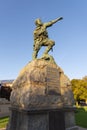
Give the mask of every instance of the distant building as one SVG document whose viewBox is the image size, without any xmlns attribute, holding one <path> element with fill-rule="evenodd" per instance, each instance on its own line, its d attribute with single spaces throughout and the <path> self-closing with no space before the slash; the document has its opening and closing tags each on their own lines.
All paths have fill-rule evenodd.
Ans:
<svg viewBox="0 0 87 130">
<path fill-rule="evenodd" d="M 12 87 L 12 84 L 14 80 L 1 80 L 1 86 L 8 87 Z"/>
</svg>

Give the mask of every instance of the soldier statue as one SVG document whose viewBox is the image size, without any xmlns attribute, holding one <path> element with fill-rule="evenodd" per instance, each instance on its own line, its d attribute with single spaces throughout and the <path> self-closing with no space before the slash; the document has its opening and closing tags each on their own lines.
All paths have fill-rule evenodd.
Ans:
<svg viewBox="0 0 87 130">
<path fill-rule="evenodd" d="M 58 21 L 63 19 L 64 18 L 60 17 L 56 19 L 46 23 L 43 23 L 40 19 L 36 19 L 35 23 L 36 25 L 36 29 L 34 31 L 34 39 L 33 52 L 34 50 L 33 55 L 33 60 L 36 59 L 39 51 L 42 46 L 47 46 L 45 51 L 44 54 L 45 55 L 49 54 L 48 53 L 52 48 L 55 44 L 55 42 L 53 40 L 49 39 L 47 29 L 46 31 L 47 27 L 53 26 L 52 25 Z"/>
</svg>

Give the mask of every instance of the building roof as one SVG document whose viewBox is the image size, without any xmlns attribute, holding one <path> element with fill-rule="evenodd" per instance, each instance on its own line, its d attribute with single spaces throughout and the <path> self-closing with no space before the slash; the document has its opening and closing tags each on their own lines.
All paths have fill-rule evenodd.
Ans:
<svg viewBox="0 0 87 130">
<path fill-rule="evenodd" d="M 15 80 L 12 79 L 10 80 L 0 80 L 0 83 L 11 83 Z"/>
</svg>

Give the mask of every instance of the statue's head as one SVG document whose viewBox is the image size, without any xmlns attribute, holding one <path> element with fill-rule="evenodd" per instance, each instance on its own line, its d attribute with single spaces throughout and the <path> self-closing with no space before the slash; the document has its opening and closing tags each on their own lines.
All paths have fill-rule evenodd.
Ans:
<svg viewBox="0 0 87 130">
<path fill-rule="evenodd" d="M 41 20 L 39 18 L 35 20 L 35 25 L 38 26 L 42 25 L 43 24 Z"/>
</svg>

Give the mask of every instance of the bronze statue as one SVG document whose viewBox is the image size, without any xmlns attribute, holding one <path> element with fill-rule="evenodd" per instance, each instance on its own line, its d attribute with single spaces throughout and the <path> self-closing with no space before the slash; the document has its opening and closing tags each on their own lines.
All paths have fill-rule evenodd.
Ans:
<svg viewBox="0 0 87 130">
<path fill-rule="evenodd" d="M 34 49 L 33 56 L 33 60 L 37 58 L 38 52 L 42 46 L 47 46 L 46 51 L 45 49 L 44 55 L 47 55 L 48 53 L 52 48 L 55 44 L 55 42 L 53 40 L 49 39 L 47 30 L 46 29 L 46 28 L 51 26 L 58 21 L 63 19 L 64 18 L 60 17 L 56 19 L 46 23 L 41 23 L 43 22 L 39 19 L 36 19 L 35 23 L 36 25 L 36 29 L 34 31 L 34 40 L 33 51 Z"/>
</svg>

